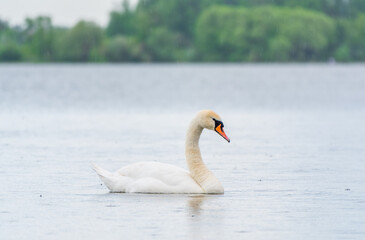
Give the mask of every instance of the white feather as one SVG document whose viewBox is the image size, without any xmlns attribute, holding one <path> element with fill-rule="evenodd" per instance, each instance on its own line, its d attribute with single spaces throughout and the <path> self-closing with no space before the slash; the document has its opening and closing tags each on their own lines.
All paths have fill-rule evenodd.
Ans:
<svg viewBox="0 0 365 240">
<path fill-rule="evenodd" d="M 199 112 L 197 116 L 193 119 L 187 132 L 186 145 L 186 159 L 190 172 L 178 167 L 169 164 L 156 162 L 141 162 L 129 165 L 120 169 L 116 172 L 112 173 L 93 164 L 93 168 L 111 192 L 140 193 L 224 193 L 223 187 L 216 177 L 206 166 L 202 160 L 198 143 L 201 134 L 204 128 L 213 130 L 215 125 L 213 119 L 219 120 L 220 118 L 214 111 L 204 110 Z"/>
</svg>

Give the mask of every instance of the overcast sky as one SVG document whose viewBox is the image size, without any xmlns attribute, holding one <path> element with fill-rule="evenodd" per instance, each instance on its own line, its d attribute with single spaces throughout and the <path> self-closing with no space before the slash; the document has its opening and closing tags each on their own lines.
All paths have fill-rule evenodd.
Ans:
<svg viewBox="0 0 365 240">
<path fill-rule="evenodd" d="M 81 19 L 94 21 L 104 26 L 107 24 L 109 12 L 121 4 L 122 0 L 0 0 L 0 19 L 8 21 L 12 25 L 24 23 L 23 22 L 26 17 L 35 17 L 39 15 L 46 15 L 52 17 L 54 25 L 71 26 Z M 138 0 L 131 0 L 132 3 Z"/>
</svg>

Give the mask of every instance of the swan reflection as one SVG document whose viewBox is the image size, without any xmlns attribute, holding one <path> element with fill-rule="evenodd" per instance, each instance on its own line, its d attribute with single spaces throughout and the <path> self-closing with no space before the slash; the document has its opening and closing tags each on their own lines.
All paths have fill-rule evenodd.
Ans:
<svg viewBox="0 0 365 240">
<path fill-rule="evenodd" d="M 219 239 L 224 239 L 223 235 L 224 231 L 221 226 L 224 226 L 223 222 L 225 221 L 225 212 L 221 205 L 219 204 L 220 200 L 218 199 L 223 195 L 215 195 L 199 194 L 197 195 L 189 195 L 187 200 L 188 214 L 186 218 L 186 222 L 188 229 L 189 239 L 203 239 L 207 232 L 215 232 L 215 236 Z M 212 225 L 214 227 L 212 230 Z"/>
<path fill-rule="evenodd" d="M 202 209 L 201 208 L 201 207 L 203 203 L 206 199 L 206 195 L 204 194 L 199 194 L 197 195 L 190 195 L 188 199 L 189 213 L 192 214 L 199 215 Z"/>
</svg>

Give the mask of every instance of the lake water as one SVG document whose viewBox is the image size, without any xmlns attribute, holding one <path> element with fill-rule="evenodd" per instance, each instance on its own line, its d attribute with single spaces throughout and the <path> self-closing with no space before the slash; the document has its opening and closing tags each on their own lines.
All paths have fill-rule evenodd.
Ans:
<svg viewBox="0 0 365 240">
<path fill-rule="evenodd" d="M 5 64 L 0 66 L 0 239 L 273 239 L 365 239 L 365 65 L 225 65 L 81 65 Z M 189 122 L 199 109 L 214 109 L 222 116 L 227 134 L 231 139 L 230 145 L 214 132 L 204 130 L 200 143 L 204 160 L 225 187 L 225 195 L 110 194 L 91 169 L 90 161 L 110 170 L 116 170 L 124 165 L 140 161 L 160 161 L 186 168 L 184 157 L 184 137 Z"/>
</svg>

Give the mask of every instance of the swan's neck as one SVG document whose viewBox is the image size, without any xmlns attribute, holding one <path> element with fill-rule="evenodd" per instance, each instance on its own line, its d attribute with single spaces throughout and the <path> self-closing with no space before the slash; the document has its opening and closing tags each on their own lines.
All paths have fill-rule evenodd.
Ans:
<svg viewBox="0 0 365 240">
<path fill-rule="evenodd" d="M 185 146 L 185 151 L 187 163 L 189 170 L 191 175 L 200 186 L 208 193 L 223 193 L 223 188 L 221 184 L 211 171 L 207 167 L 204 163 L 202 159 L 199 146 L 199 142 L 200 136 L 203 130 L 199 123 L 197 119 L 194 119 L 191 123 L 187 133 Z"/>
</svg>

